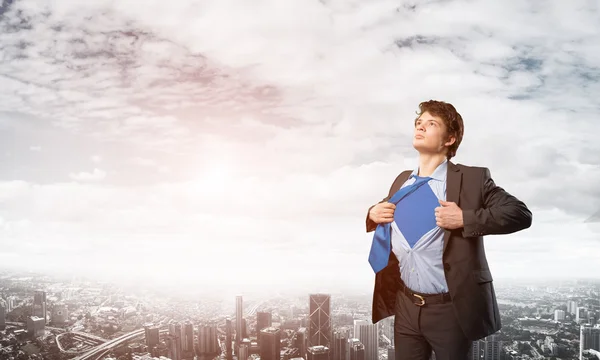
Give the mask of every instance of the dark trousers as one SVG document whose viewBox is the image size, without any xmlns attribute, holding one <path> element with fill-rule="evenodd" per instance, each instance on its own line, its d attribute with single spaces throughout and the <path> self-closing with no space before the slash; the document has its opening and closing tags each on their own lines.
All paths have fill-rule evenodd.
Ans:
<svg viewBox="0 0 600 360">
<path fill-rule="evenodd" d="M 418 299 L 409 299 L 408 295 L 398 290 L 396 301 L 394 328 L 394 334 L 395 356 L 396 360 L 429 360 L 433 350 L 436 360 L 468 360 L 468 355 L 473 343 L 466 338 L 457 321 L 451 302 L 440 304 L 430 304 L 422 306 L 415 305 Z"/>
</svg>

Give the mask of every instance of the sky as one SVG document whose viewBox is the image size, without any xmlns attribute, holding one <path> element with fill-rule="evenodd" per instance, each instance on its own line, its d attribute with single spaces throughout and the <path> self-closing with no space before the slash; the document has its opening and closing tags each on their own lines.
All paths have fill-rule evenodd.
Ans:
<svg viewBox="0 0 600 360">
<path fill-rule="evenodd" d="M 526 203 L 534 215 L 531 228 L 514 234 L 485 237 L 487 256 L 494 279 L 591 277 L 600 273 L 600 129 L 599 4 L 594 1 L 508 1 L 260 0 L 226 0 L 134 1 L 0 0 L 0 263 L 7 268 L 88 275 L 153 284 L 198 288 L 303 287 L 310 291 L 372 291 L 374 276 L 367 260 L 373 233 L 365 233 L 366 209 L 386 196 L 392 182 L 401 171 L 418 166 L 418 155 L 412 147 L 413 122 L 420 101 L 435 99 L 453 103 L 465 121 L 465 135 L 453 163 L 489 167 L 494 182 Z"/>
</svg>

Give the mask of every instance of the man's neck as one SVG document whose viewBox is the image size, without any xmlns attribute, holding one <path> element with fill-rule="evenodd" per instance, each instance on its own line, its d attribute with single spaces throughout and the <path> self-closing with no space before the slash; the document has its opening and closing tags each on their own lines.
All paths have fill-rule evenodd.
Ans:
<svg viewBox="0 0 600 360">
<path fill-rule="evenodd" d="M 418 176 L 422 177 L 426 177 L 431 176 L 436 169 L 446 158 L 446 154 L 420 154 L 419 159 L 419 163 Z"/>
</svg>

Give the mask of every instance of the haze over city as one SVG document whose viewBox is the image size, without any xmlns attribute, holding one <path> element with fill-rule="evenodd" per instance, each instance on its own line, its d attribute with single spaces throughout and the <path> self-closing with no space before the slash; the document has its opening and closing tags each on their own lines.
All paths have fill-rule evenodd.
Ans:
<svg viewBox="0 0 600 360">
<path fill-rule="evenodd" d="M 489 168 L 496 183 L 525 202 L 534 214 L 531 229 L 510 235 L 485 237 L 488 259 L 495 279 L 523 278 L 552 279 L 588 278 L 599 274 L 600 146 L 598 142 L 599 44 L 598 4 L 587 1 L 480 1 L 261 1 L 249 6 L 243 1 L 146 1 L 142 8 L 137 1 L 3 1 L 0 10 L 0 231 L 3 246 L 0 262 L 4 268 L 62 274 L 75 274 L 113 281 L 198 289 L 231 289 L 294 288 L 315 291 L 372 291 L 373 274 L 367 260 L 372 234 L 365 233 L 364 222 L 368 207 L 384 197 L 397 174 L 418 164 L 410 139 L 418 102 L 435 98 L 453 103 L 465 119 L 465 137 L 453 162 Z"/>
</svg>

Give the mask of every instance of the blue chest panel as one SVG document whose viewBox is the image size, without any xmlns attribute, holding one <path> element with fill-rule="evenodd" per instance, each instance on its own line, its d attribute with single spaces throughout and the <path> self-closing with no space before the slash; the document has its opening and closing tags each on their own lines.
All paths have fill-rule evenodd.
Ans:
<svg viewBox="0 0 600 360">
<path fill-rule="evenodd" d="M 416 190 L 402 199 L 396 206 L 394 214 L 394 220 L 404 237 L 412 248 L 421 237 L 436 227 L 435 208 L 440 206 L 437 196 L 433 192 L 429 184 L 425 184 Z"/>
</svg>

